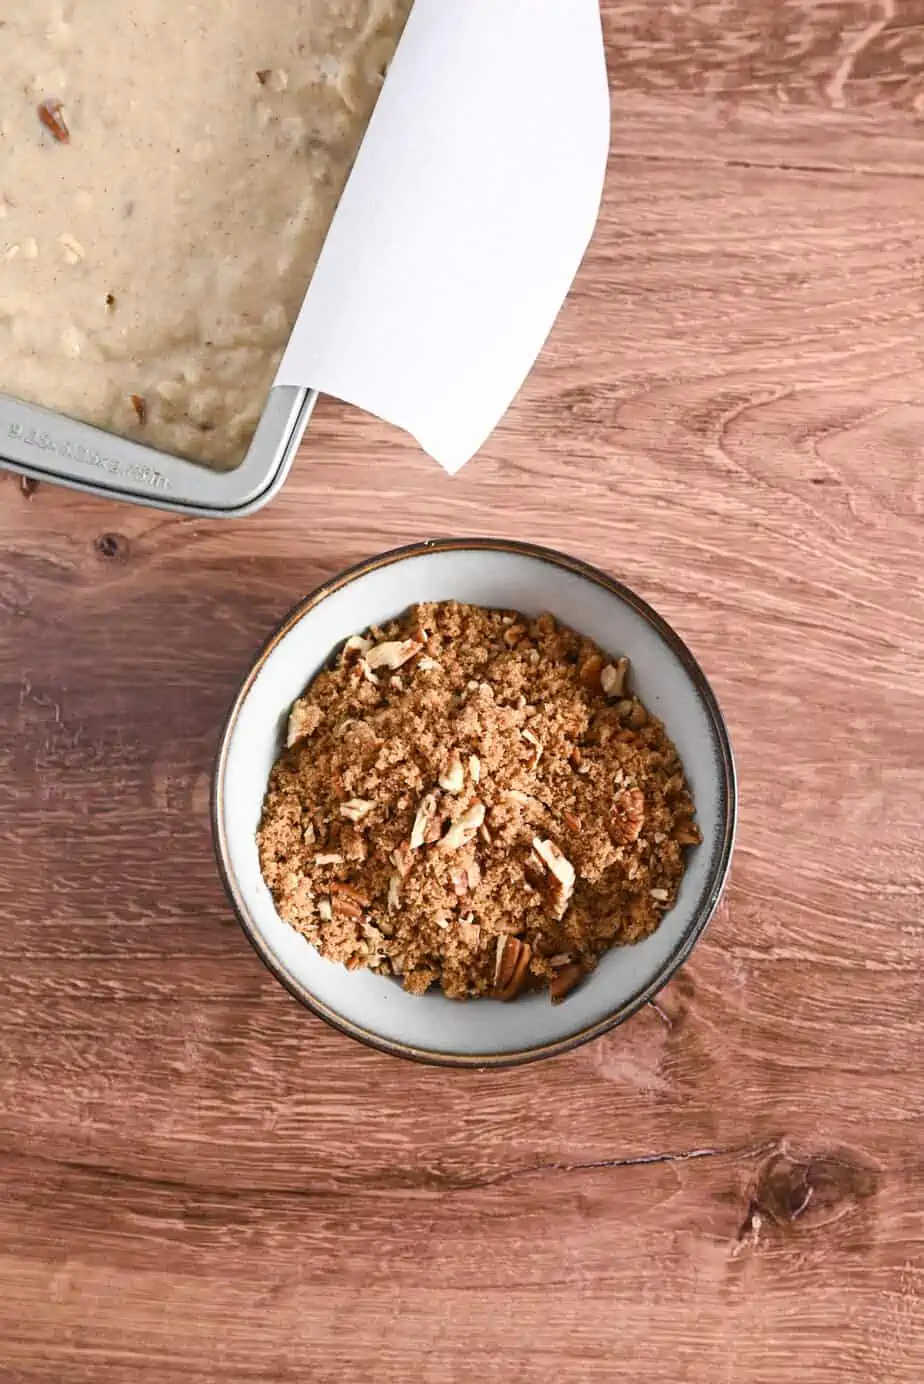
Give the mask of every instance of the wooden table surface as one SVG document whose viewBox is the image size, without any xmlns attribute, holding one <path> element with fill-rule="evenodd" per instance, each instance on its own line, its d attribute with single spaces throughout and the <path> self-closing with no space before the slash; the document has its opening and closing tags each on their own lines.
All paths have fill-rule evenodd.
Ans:
<svg viewBox="0 0 924 1384">
<path fill-rule="evenodd" d="M 917 1384 L 924 1376 L 924 1118 L 922 786 L 924 782 L 924 465 L 924 7 L 921 3 L 613 0 L 605 5 L 615 136 L 602 224 L 572 298 L 520 400 L 481 456 L 451 481 L 394 430 L 326 401 L 284 493 L 260 515 L 230 525 L 184 520 L 5 479 L 0 484 L 0 826 L 3 844 L 0 997 L 0 1382 L 38 1384 L 275 1381 L 411 1384 L 644 1380 L 649 1384 Z M 567 1057 L 514 1072 L 455 1074 L 409 1065 L 351 1044 L 302 1011 L 260 966 L 232 918 L 212 863 L 207 808 L 210 767 L 223 711 L 254 650 L 285 608 L 322 578 L 371 552 L 425 535 L 519 535 L 566 548 L 625 578 L 677 625 L 713 679 L 735 738 L 742 786 L 740 839 L 728 897 L 690 963 L 654 1002 L 621 1029 Z"/>
</svg>

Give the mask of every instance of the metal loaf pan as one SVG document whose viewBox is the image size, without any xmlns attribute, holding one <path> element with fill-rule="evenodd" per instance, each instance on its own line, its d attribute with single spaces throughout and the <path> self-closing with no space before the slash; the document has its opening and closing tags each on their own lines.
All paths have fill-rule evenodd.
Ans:
<svg viewBox="0 0 924 1384">
<path fill-rule="evenodd" d="M 221 472 L 123 438 L 0 393 L 0 465 L 34 479 L 54 482 L 97 495 L 203 517 L 242 517 L 257 510 L 278 491 L 296 454 L 317 399 L 316 391 L 291 387 L 272 388 L 246 457 L 235 469 Z"/>
</svg>

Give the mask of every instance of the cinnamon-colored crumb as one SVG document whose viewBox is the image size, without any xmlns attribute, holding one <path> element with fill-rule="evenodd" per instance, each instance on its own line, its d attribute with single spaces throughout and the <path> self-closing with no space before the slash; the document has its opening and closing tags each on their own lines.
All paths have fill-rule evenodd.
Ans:
<svg viewBox="0 0 924 1384">
<path fill-rule="evenodd" d="M 563 999 L 607 949 L 647 937 L 672 905 L 684 870 L 684 846 L 701 840 L 681 763 L 662 726 L 631 693 L 629 666 L 546 615 L 536 619 L 454 603 L 422 604 L 385 628 L 350 640 L 292 708 L 287 747 L 272 771 L 257 839 L 262 869 L 280 915 L 330 960 L 401 977 L 405 990 L 420 994 L 436 983 L 453 999 L 492 993 L 510 999 L 526 988 L 549 987 L 554 1000 Z"/>
</svg>

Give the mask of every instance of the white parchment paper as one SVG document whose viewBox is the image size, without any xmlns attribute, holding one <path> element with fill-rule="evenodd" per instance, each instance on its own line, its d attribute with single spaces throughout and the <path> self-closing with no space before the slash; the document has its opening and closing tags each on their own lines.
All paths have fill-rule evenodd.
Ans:
<svg viewBox="0 0 924 1384">
<path fill-rule="evenodd" d="M 310 386 L 357 405 L 407 430 L 447 471 L 455 472 L 481 447 L 511 403 L 541 349 L 577 271 L 597 219 L 609 146 L 610 108 L 598 0 L 416 0 L 278 373 L 277 384 Z"/>
</svg>

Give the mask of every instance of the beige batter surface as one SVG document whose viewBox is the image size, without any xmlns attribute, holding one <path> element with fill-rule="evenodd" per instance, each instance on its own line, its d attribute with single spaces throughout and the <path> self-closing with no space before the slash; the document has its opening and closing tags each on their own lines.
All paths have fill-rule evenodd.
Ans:
<svg viewBox="0 0 924 1384">
<path fill-rule="evenodd" d="M 251 438 L 412 0 L 106 0 L 0 0 L 0 390 L 161 448 L 223 468 L 239 463 Z M 38 107 L 52 102 L 57 134 L 41 121 Z"/>
</svg>

